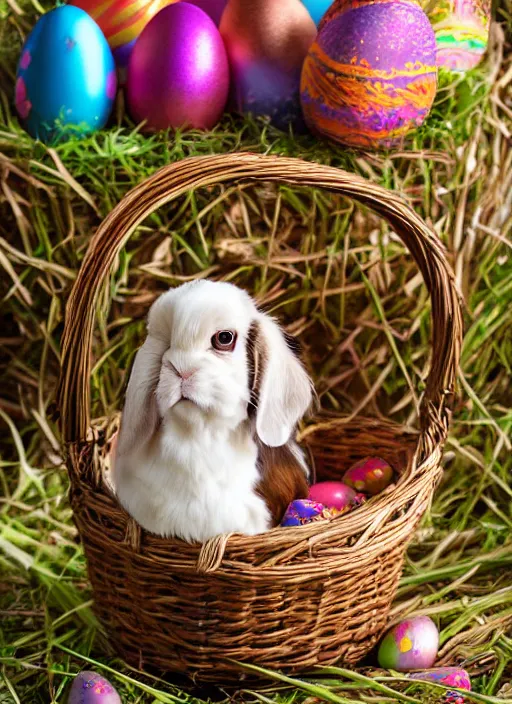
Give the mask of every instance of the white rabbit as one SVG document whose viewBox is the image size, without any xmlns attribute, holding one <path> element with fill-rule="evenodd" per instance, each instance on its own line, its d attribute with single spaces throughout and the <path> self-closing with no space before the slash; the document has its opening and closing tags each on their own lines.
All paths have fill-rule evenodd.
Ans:
<svg viewBox="0 0 512 704">
<path fill-rule="evenodd" d="M 200 280 L 170 290 L 155 301 L 149 313 L 147 338 L 137 353 L 128 385 L 114 464 L 113 483 L 120 502 L 141 526 L 153 533 L 201 542 L 222 533 L 235 532 L 251 535 L 261 533 L 279 523 L 289 502 L 308 495 L 308 469 L 301 451 L 291 438 L 296 426 L 312 401 L 312 384 L 295 351 L 277 324 L 259 310 L 248 294 L 232 284 Z"/>
</svg>

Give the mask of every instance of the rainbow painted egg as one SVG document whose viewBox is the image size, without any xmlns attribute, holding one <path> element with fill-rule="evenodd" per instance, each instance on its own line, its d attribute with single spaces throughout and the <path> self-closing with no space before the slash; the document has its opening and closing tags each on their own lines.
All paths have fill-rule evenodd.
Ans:
<svg viewBox="0 0 512 704">
<path fill-rule="evenodd" d="M 411 670 L 431 668 L 435 661 L 437 654 L 439 642 L 439 634 L 434 622 L 428 617 L 422 616 L 408 619 L 401 622 L 389 631 L 382 641 L 378 651 L 378 662 L 381 667 L 405 672 Z"/>
<path fill-rule="evenodd" d="M 132 50 L 136 40 L 144 28 L 156 13 L 175 0 L 69 0 L 69 4 L 79 7 L 88 13 L 96 22 L 105 36 L 113 52 L 117 66 L 122 69 L 126 68 Z"/>
<path fill-rule="evenodd" d="M 480 61 L 487 48 L 490 20 L 490 0 L 439 0 L 428 15 L 434 28 L 437 47 L 437 65 L 456 72 L 464 72 L 475 67 Z"/>
<path fill-rule="evenodd" d="M 15 89 L 15 103 L 17 112 L 26 130 L 35 138 L 47 143 L 59 142 L 66 137 L 84 135 L 104 126 L 110 114 L 117 89 L 115 66 L 111 51 L 97 24 L 82 9 L 65 5 L 51 10 L 39 19 L 23 46 L 17 71 Z"/>
<path fill-rule="evenodd" d="M 108 680 L 97 673 L 93 671 L 83 671 L 78 674 L 74 680 L 69 693 L 68 704 L 122 704 L 121 700 L 115 689 Z"/>
<path fill-rule="evenodd" d="M 379 493 L 390 484 L 393 478 L 393 470 L 389 464 L 381 458 L 377 457 L 367 457 L 350 467 L 344 475 L 342 481 L 357 491 L 374 495 Z"/>
<path fill-rule="evenodd" d="M 319 502 L 325 506 L 340 511 L 344 510 L 354 503 L 356 496 L 356 491 L 342 482 L 330 481 L 314 483 L 310 488 L 309 495 L 310 500 Z"/>
<path fill-rule="evenodd" d="M 435 36 L 430 22 L 416 0 L 336 0 L 321 20 L 317 37 L 310 49 L 303 65 L 301 81 L 301 102 L 306 123 L 312 131 L 344 144 L 360 148 L 390 147 L 399 142 L 409 130 L 421 124 L 429 113 L 436 93 L 437 77 Z"/>
<path fill-rule="evenodd" d="M 129 112 L 138 123 L 146 119 L 146 129 L 184 128 L 211 129 L 222 115 L 227 100 L 229 87 L 229 66 L 222 38 L 212 19 L 198 7 L 185 2 L 179 2 L 165 7 L 147 25 L 136 43 L 129 62 L 126 89 L 126 95 Z"/>
</svg>

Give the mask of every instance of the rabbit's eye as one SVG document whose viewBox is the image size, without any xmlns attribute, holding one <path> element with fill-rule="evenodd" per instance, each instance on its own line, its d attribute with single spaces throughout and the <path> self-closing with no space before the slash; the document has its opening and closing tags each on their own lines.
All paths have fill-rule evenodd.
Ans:
<svg viewBox="0 0 512 704">
<path fill-rule="evenodd" d="M 211 342 L 214 349 L 221 351 L 233 351 L 236 343 L 236 333 L 232 331 L 225 330 L 223 331 L 219 331 L 212 337 Z"/>
</svg>

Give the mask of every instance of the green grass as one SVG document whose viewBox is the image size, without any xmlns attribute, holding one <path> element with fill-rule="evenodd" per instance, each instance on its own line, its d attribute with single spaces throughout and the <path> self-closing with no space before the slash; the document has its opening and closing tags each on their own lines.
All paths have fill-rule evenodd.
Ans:
<svg viewBox="0 0 512 704">
<path fill-rule="evenodd" d="M 85 564 L 66 496 L 68 482 L 53 414 L 64 306 L 92 232 L 128 189 L 162 165 L 192 155 L 241 150 L 292 155 L 349 169 L 403 193 L 445 242 L 465 299 L 466 332 L 454 421 L 446 450 L 444 479 L 410 549 L 393 614 L 430 613 L 441 629 L 440 664 L 462 663 L 472 675 L 474 693 L 466 701 L 512 701 L 512 396 L 510 385 L 512 358 L 512 247 L 511 50 L 512 4 L 507 0 L 498 12 L 509 43 L 499 33 L 486 64 L 457 81 L 443 73 L 433 113 L 398 153 L 361 155 L 312 138 L 281 134 L 260 121 L 226 117 L 213 132 L 143 136 L 118 113 L 109 128 L 85 140 L 49 149 L 32 141 L 20 128 L 12 112 L 14 72 L 21 39 L 33 25 L 37 2 L 11 1 L 0 9 L 0 287 L 3 323 L 0 333 L 0 576 L 0 703 L 62 703 L 72 675 L 88 667 L 100 670 L 118 687 L 125 703 L 193 701 L 175 686 L 131 670 L 114 657 L 93 615 Z M 145 312 L 158 291 L 199 274 L 227 278 L 249 288 L 303 340 L 323 406 L 348 414 L 367 396 L 364 413 L 416 424 L 414 394 L 421 390 L 429 357 L 430 310 L 427 295 L 411 258 L 384 222 L 346 200 L 320 192 L 260 186 L 192 193 L 179 204 L 163 208 L 138 229 L 119 261 L 110 283 L 111 306 L 103 306 L 95 341 L 95 364 L 92 377 L 94 422 L 100 427 L 121 402 L 125 373 L 142 334 Z M 267 691 L 242 695 L 249 701 L 442 702 L 440 688 L 406 681 L 368 665 L 352 671 L 331 668 L 298 682 L 273 673 Z M 411 378 L 413 394 L 402 370 Z"/>
</svg>

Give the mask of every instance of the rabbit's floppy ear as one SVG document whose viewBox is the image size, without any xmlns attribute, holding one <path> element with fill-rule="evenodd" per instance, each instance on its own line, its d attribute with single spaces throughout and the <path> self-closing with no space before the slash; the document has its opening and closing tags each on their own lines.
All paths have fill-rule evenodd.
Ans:
<svg viewBox="0 0 512 704">
<path fill-rule="evenodd" d="M 264 314 L 259 314 L 255 320 L 252 333 L 254 354 L 252 376 L 252 387 L 256 408 L 256 432 L 261 441 L 269 447 L 278 447 L 284 445 L 289 439 L 297 423 L 308 409 L 313 398 L 312 383 L 296 353 L 292 350 L 279 326 L 270 318 Z"/>
<path fill-rule="evenodd" d="M 159 421 L 156 392 L 161 370 L 163 355 L 170 346 L 172 311 L 172 302 L 176 294 L 176 289 L 172 289 L 156 299 L 149 311 L 147 327 L 148 336 L 136 355 L 127 388 L 117 448 L 117 456 L 125 455 L 133 451 L 137 446 L 141 447 L 149 441 L 157 428 Z"/>
<path fill-rule="evenodd" d="M 155 392 L 159 379 L 163 355 L 169 345 L 162 340 L 154 337 L 148 336 L 141 348 L 137 352 L 127 388 L 117 448 L 117 456 L 129 454 L 137 447 L 141 447 L 149 441 L 158 427 L 159 419 Z"/>
</svg>

